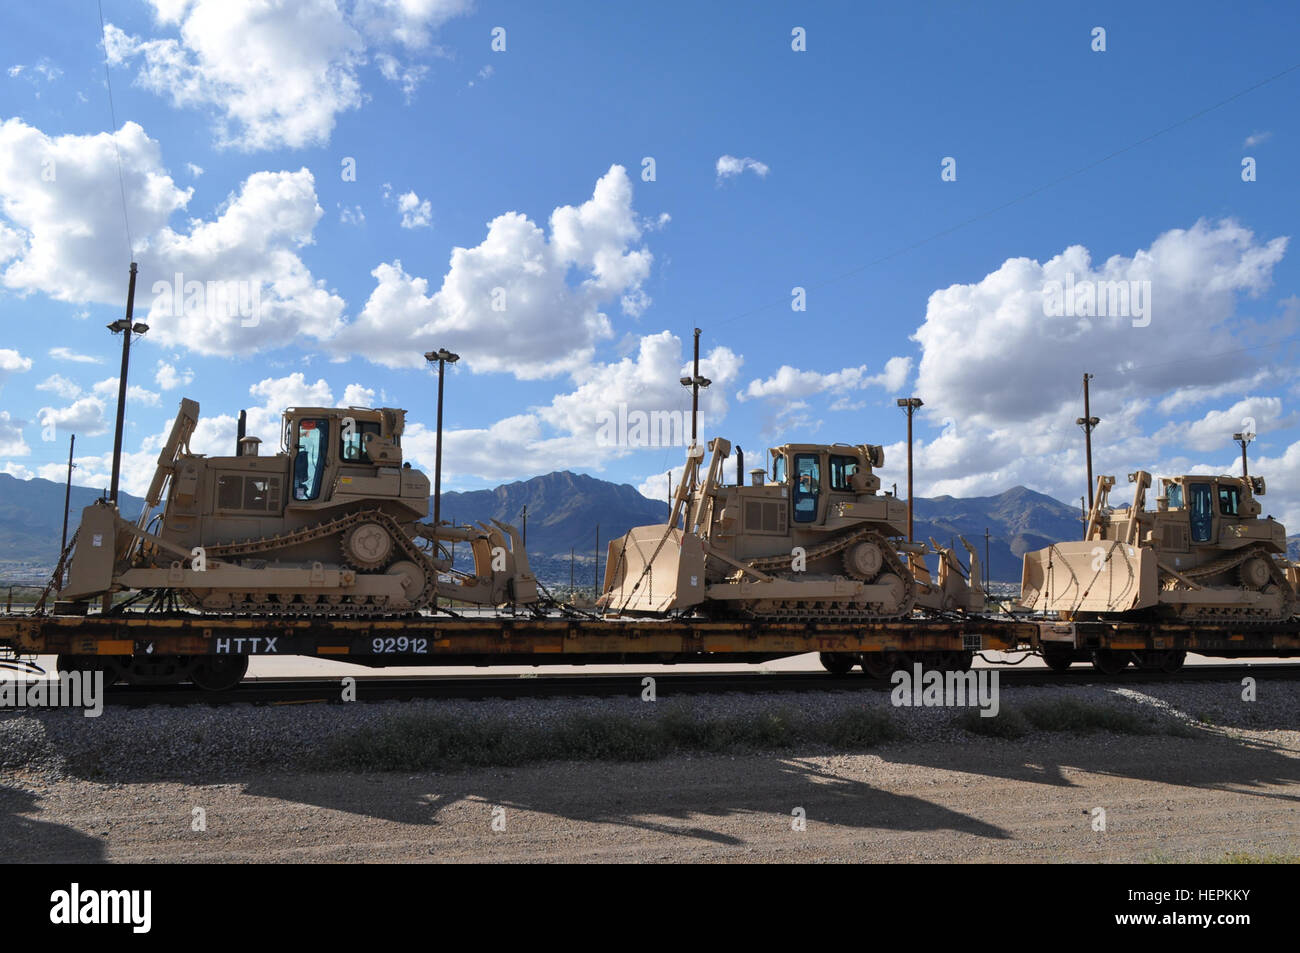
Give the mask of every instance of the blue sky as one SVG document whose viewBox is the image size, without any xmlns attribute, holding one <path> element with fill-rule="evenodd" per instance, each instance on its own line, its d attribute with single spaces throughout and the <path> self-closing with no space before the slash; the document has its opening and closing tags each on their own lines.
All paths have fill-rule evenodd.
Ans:
<svg viewBox="0 0 1300 953">
<path fill-rule="evenodd" d="M 118 157 L 140 275 L 136 314 L 153 328 L 133 349 L 125 473 L 128 489 L 141 489 L 181 395 L 204 406 L 196 451 L 228 453 L 240 407 L 270 445 L 281 406 L 329 401 L 396 405 L 410 410 L 409 456 L 431 469 L 434 383 L 419 354 L 442 345 L 464 356 L 448 381 L 444 486 L 465 490 L 566 467 L 661 492 L 682 448 L 612 446 L 597 433 L 609 415 L 688 408 L 679 377 L 698 325 L 709 377 L 703 429 L 755 451 L 787 440 L 886 444 L 885 484 L 903 480 L 905 422 L 895 397 L 918 394 L 918 494 L 986 495 L 1021 483 L 1070 501 L 1083 494 L 1080 374 L 1093 372 L 1097 471 L 1229 471 L 1239 454 L 1230 435 L 1253 417 L 1259 437 L 1251 452 L 1271 486 L 1265 510 L 1300 524 L 1299 442 L 1292 361 L 1300 309 L 1296 232 L 1300 68 L 1219 104 L 1300 63 L 1294 5 L 1128 4 L 595 4 L 425 0 L 246 5 L 205 0 L 104 1 L 116 126 L 110 118 L 99 16 L 84 2 L 10 8 L 0 53 L 0 471 L 61 479 L 69 432 L 76 431 L 80 483 L 106 483 L 120 344 L 103 327 L 122 313 L 128 255 Z M 1148 315 L 1045 314 L 1044 286 L 1069 281 L 1150 281 Z M 257 323 L 193 305 L 171 314 L 153 288 L 180 273 L 184 281 L 239 282 L 258 293 Z M 806 311 L 791 310 L 793 288 L 806 289 Z M 807 49 L 792 50 L 793 28 L 804 28 Z M 940 177 L 945 157 L 955 159 L 955 181 Z"/>
</svg>

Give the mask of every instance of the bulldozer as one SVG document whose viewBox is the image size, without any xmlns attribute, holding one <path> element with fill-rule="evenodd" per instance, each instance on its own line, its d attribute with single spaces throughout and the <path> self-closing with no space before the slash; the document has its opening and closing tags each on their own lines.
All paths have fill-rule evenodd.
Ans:
<svg viewBox="0 0 1300 953">
<path fill-rule="evenodd" d="M 1108 619 L 1265 622 L 1291 619 L 1297 608 L 1296 569 L 1286 561 L 1286 531 L 1272 516 L 1262 517 L 1258 497 L 1265 494 L 1265 481 L 1261 477 L 1188 475 L 1162 478 L 1155 511 L 1146 511 L 1146 495 L 1153 482 L 1150 472 L 1138 471 L 1129 475 L 1135 494 L 1129 507 L 1112 507 L 1108 500 L 1116 478 L 1100 475 L 1082 541 L 1060 542 L 1024 556 L 1020 605 L 1035 611 L 1056 613 L 1065 620 Z"/>
<path fill-rule="evenodd" d="M 968 581 L 952 552 L 941 553 L 937 579 L 932 580 L 922 559 L 927 547 L 906 543 L 907 505 L 881 489 L 875 470 L 885 462 L 882 446 L 791 443 L 770 450 L 771 470 L 752 469 L 750 485 L 745 486 L 743 454 L 737 452 L 735 485 L 724 485 L 722 468 L 732 449 L 728 441 L 718 437 L 707 444 L 712 457 L 700 479 L 704 448 L 692 443 L 667 524 L 636 527 L 609 544 L 600 606 L 608 615 L 684 613 L 778 620 L 889 620 L 909 617 L 915 608 L 972 609 L 983 607 L 978 557 L 967 543 L 972 560 Z M 902 555 L 919 562 L 919 572 Z"/>
<path fill-rule="evenodd" d="M 538 588 L 516 528 L 496 521 L 459 527 L 425 524 L 430 494 L 429 478 L 402 460 L 401 438 L 405 425 L 404 409 L 293 407 L 284 412 L 280 451 L 261 456 L 259 438 L 244 435 L 246 415 L 241 411 L 235 456 L 209 457 L 191 452 L 189 444 L 199 420 L 199 404 L 184 398 L 160 455 L 141 515 L 134 521 L 124 519 L 113 502 L 100 499 L 83 510 L 56 610 L 79 615 L 98 599 L 109 612 L 114 593 L 135 593 L 111 611 L 149 597 L 151 610 L 183 608 L 228 615 L 348 618 L 416 614 L 441 598 L 480 605 L 536 604 Z M 472 573 L 459 572 L 453 567 L 454 543 L 468 543 L 475 565 Z M 55 578 L 62 579 L 65 551 Z"/>
</svg>

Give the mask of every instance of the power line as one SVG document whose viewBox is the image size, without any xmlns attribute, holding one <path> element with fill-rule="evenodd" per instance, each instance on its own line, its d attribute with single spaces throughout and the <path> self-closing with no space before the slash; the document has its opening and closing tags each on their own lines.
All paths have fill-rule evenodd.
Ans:
<svg viewBox="0 0 1300 953">
<path fill-rule="evenodd" d="M 111 87 L 111 79 L 108 58 L 106 32 L 102 9 L 102 0 L 97 0 L 102 41 L 104 48 L 104 62 L 109 104 L 110 108 L 111 128 L 110 136 L 115 149 L 123 214 L 128 247 L 128 261 L 133 259 L 133 243 L 130 228 L 120 150 L 117 140 L 117 125 Z"/>
</svg>

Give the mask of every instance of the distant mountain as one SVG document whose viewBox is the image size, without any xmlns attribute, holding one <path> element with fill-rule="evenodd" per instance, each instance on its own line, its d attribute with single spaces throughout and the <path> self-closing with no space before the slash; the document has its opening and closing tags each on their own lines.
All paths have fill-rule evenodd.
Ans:
<svg viewBox="0 0 1300 953">
<path fill-rule="evenodd" d="M 1019 583 L 1023 553 L 1043 548 L 1053 542 L 1081 538 L 1083 529 L 1079 511 L 1055 499 L 1019 485 L 996 496 L 964 498 L 945 496 L 934 498 L 917 498 L 914 507 L 914 536 L 920 542 L 932 537 L 943 546 L 954 542 L 964 562 L 965 553 L 956 537 L 961 534 L 974 546 L 983 561 L 985 528 L 989 530 L 990 580 Z"/>
<path fill-rule="evenodd" d="M 596 525 L 600 526 L 600 556 L 603 562 L 608 541 L 634 526 L 664 523 L 669 512 L 665 502 L 644 498 L 634 487 L 563 470 L 485 490 L 443 493 L 442 519 L 463 524 L 494 518 L 522 527 L 524 505 L 528 507 L 527 546 L 535 573 L 547 584 L 568 585 L 572 547 L 574 578 L 578 585 L 591 585 L 595 569 Z M 1021 554 L 1059 540 L 1077 539 L 1082 533 L 1077 510 L 1045 495 L 1018 486 L 994 497 L 916 499 L 916 538 L 923 541 L 932 536 L 944 546 L 964 534 L 983 557 L 985 528 L 990 529 L 991 577 L 994 581 L 1019 582 Z M 0 473 L 0 575 L 10 578 L 36 578 L 47 573 L 57 558 L 63 507 L 63 484 L 41 479 L 23 481 Z M 77 527 L 80 510 L 100 495 L 102 490 L 73 486 L 69 534 Z M 139 513 L 143 500 L 123 494 L 123 510 L 130 518 Z"/>
<path fill-rule="evenodd" d="M 12 577 L 33 577 L 49 571 L 58 559 L 64 507 L 65 484 L 38 478 L 22 480 L 0 472 L 0 573 Z M 68 534 L 70 539 L 79 524 L 81 510 L 103 494 L 104 488 L 87 488 L 74 485 L 71 492 Z M 141 511 L 144 500 L 121 492 L 119 496 L 123 514 L 134 519 Z"/>
<path fill-rule="evenodd" d="M 530 555 L 568 557 L 571 546 L 579 555 L 589 555 L 595 551 L 595 530 L 599 524 L 602 558 L 608 539 L 622 535 L 634 526 L 667 522 L 669 511 L 666 502 L 649 500 L 629 484 L 617 484 L 569 471 L 559 471 L 487 490 L 442 493 L 441 519 L 460 523 L 481 521 L 494 518 L 523 528 L 522 508 L 528 507 L 527 548 Z"/>
</svg>

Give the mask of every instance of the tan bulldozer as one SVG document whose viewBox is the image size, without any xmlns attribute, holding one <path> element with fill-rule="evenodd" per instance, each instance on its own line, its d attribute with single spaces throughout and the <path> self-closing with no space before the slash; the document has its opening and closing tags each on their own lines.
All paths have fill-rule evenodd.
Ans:
<svg viewBox="0 0 1300 953">
<path fill-rule="evenodd" d="M 1100 475 L 1083 541 L 1057 543 L 1024 556 L 1021 605 L 1036 611 L 1058 613 L 1063 619 L 1128 618 L 1175 618 L 1193 621 L 1269 621 L 1290 619 L 1297 608 L 1296 571 L 1286 560 L 1286 528 L 1270 516 L 1261 518 L 1258 498 L 1266 492 L 1262 477 L 1188 475 L 1163 478 L 1154 512 L 1145 510 L 1146 494 L 1152 483 L 1152 474 L 1141 470 L 1128 475 L 1136 490 L 1130 507 L 1111 507 L 1108 498 L 1116 479 Z"/>
<path fill-rule="evenodd" d="M 187 607 L 213 613 L 262 616 L 357 617 L 414 614 L 440 598 L 485 605 L 537 603 L 537 585 L 516 529 L 503 523 L 435 527 L 423 522 L 429 507 L 429 479 L 401 459 L 405 411 L 392 409 L 295 407 L 284 413 L 281 450 L 273 455 L 259 455 L 259 439 L 244 435 L 242 415 L 236 456 L 210 457 L 190 452 L 189 443 L 198 422 L 199 404 L 186 398 L 181 404 L 138 520 L 124 520 L 113 503 L 100 500 L 85 509 L 73 543 L 67 583 L 57 595 L 65 611 L 86 611 L 90 602 L 131 590 L 155 609 Z M 455 570 L 446 543 L 468 543 L 475 565 L 472 574 Z M 165 498 L 162 514 L 150 518 Z"/>
<path fill-rule="evenodd" d="M 704 448 L 692 445 L 667 524 L 637 527 L 610 543 L 600 606 L 609 614 L 701 613 L 709 616 L 793 620 L 883 620 L 907 618 L 916 608 L 973 609 L 983 607 L 979 563 L 971 547 L 971 586 L 952 553 L 943 550 L 937 580 L 932 580 L 921 558 L 927 547 L 905 543 L 908 507 L 892 495 L 880 493 L 880 481 L 872 469 L 883 465 L 883 447 L 872 445 L 787 444 L 770 450 L 771 474 L 761 467 L 751 471 L 751 484 L 743 485 L 743 457 L 737 453 L 737 480 L 725 486 L 721 468 L 731 453 L 730 442 L 718 437 L 709 443 L 711 458 L 701 478 Z M 919 573 L 910 567 L 905 554 L 919 564 Z"/>
</svg>

